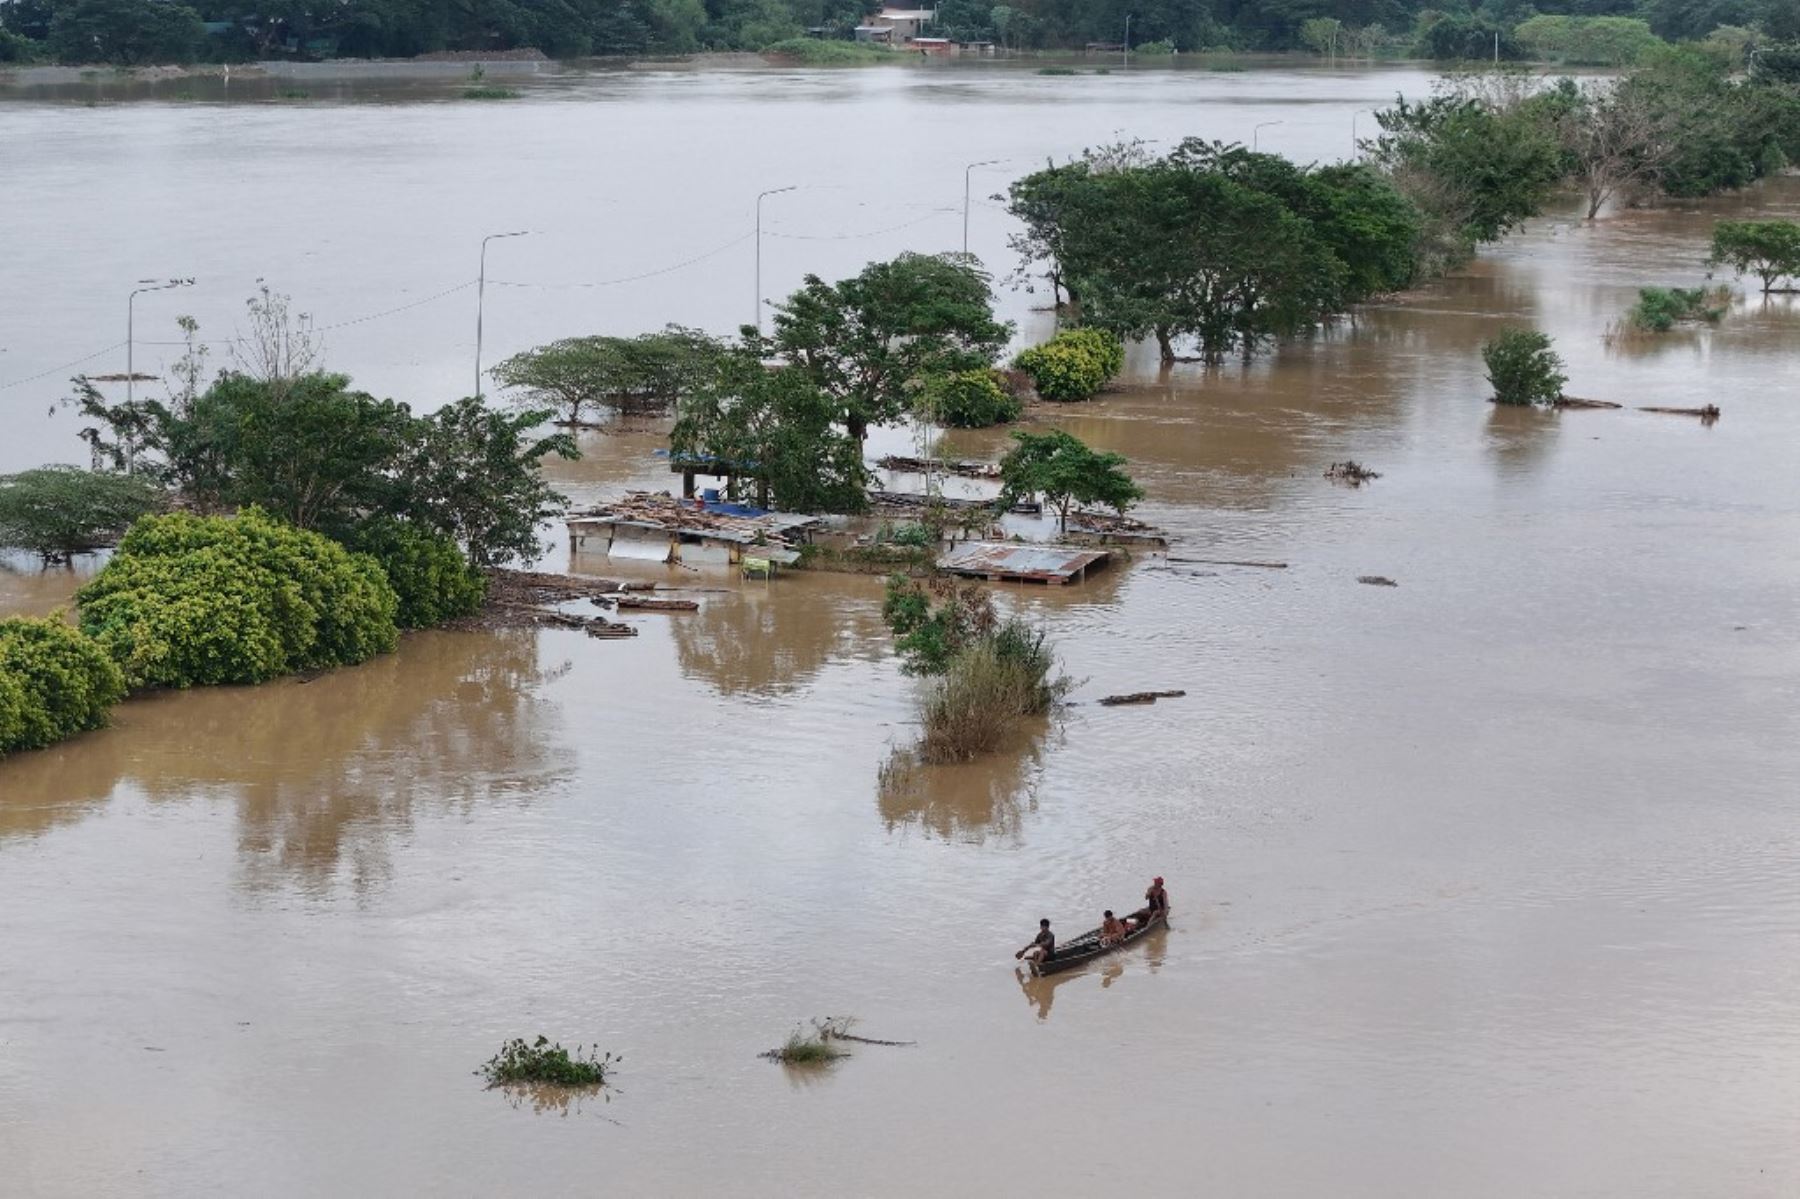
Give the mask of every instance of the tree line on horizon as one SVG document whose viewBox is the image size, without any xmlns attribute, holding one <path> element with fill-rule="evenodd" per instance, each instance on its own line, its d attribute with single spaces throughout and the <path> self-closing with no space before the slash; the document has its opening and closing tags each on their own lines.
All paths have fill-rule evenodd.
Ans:
<svg viewBox="0 0 1800 1199">
<path fill-rule="evenodd" d="M 881 7 L 879 0 L 477 0 L 454 6 L 419 0 L 78 0 L 0 0 L 0 61 L 133 64 L 327 57 L 407 57 L 433 52 L 537 49 L 554 58 L 761 49 L 809 33 L 843 37 Z M 1121 43 L 1129 14 L 1132 45 L 1153 51 L 1309 49 L 1342 57 L 1507 58 L 1546 57 L 1624 65 L 1648 43 L 1716 38 L 1740 52 L 1758 42 L 1800 41 L 1800 6 L 1785 0 L 1297 0 L 940 0 L 934 32 L 965 40 L 991 40 L 1026 51 Z"/>
</svg>

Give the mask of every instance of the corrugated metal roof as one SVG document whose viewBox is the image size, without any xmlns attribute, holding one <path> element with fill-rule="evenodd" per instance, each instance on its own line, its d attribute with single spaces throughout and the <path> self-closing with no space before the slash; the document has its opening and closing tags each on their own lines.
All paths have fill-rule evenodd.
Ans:
<svg viewBox="0 0 1800 1199">
<path fill-rule="evenodd" d="M 1109 551 L 1052 545 L 1007 543 L 974 542 L 955 547 L 940 558 L 939 567 L 953 573 L 984 577 L 1044 581 L 1067 582 L 1083 574 L 1090 567 L 1110 558 Z"/>
</svg>

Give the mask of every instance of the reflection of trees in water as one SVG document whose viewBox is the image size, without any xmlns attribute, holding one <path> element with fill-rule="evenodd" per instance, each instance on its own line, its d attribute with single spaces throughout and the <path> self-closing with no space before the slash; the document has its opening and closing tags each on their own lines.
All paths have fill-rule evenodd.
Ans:
<svg viewBox="0 0 1800 1199">
<path fill-rule="evenodd" d="M 765 589 L 748 588 L 736 594 L 706 597 L 697 613 L 669 616 L 680 668 L 690 678 L 704 679 L 723 694 L 778 694 L 794 691 L 809 683 L 830 660 L 864 650 L 886 649 L 889 632 L 875 621 L 878 613 L 815 580 L 795 579 L 780 581 Z"/>
<path fill-rule="evenodd" d="M 489 1089 L 498 1090 L 511 1107 L 518 1111 L 528 1107 L 537 1115 L 555 1115 L 563 1118 L 582 1114 L 585 1107 L 597 1103 L 611 1103 L 612 1089 L 604 1086 L 596 1088 L 574 1088 L 540 1084 L 506 1084 Z M 594 1113 L 611 1123 L 618 1123 L 609 1117 Z"/>
<path fill-rule="evenodd" d="M 155 801 L 183 801 L 200 794 L 227 799 L 238 805 L 240 850 L 248 885 L 262 889 L 290 879 L 312 888 L 326 885 L 343 872 L 359 890 L 387 876 L 389 839 L 410 829 L 417 804 L 467 814 L 485 800 L 530 793 L 560 777 L 542 732 L 550 724 L 536 690 L 553 673 L 538 669 L 536 631 L 493 632 L 410 636 L 399 653 L 303 682 L 296 678 L 253 688 L 219 688 L 150 697 L 122 708 L 119 727 L 0 765 L 0 835 L 33 833 L 85 814 L 129 784 Z"/>
<path fill-rule="evenodd" d="M 1533 407 L 1493 404 L 1488 418 L 1486 433 L 1486 447 L 1504 473 L 1520 474 L 1535 470 L 1555 444 L 1560 422 L 1560 413 Z"/>
<path fill-rule="evenodd" d="M 1044 720 L 1020 736 L 1016 745 L 964 764 L 930 765 L 919 762 L 910 746 L 896 749 L 878 777 L 877 798 L 879 811 L 889 831 L 912 823 L 945 840 L 984 841 L 988 835 L 1017 838 L 1025 815 L 1037 809 L 1036 789 L 1049 722 Z"/>
</svg>

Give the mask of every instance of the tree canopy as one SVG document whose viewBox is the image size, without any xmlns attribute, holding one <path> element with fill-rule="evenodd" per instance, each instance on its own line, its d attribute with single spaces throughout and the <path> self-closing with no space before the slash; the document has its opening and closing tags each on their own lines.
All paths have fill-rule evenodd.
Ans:
<svg viewBox="0 0 1800 1199">
<path fill-rule="evenodd" d="M 631 337 L 591 336 L 560 340 L 510 357 L 491 369 L 492 377 L 504 387 L 519 391 L 524 406 L 553 408 L 559 423 L 576 426 L 587 424 L 592 409 L 609 409 L 623 413 L 655 413 L 667 410 L 679 397 L 708 382 L 724 350 L 717 341 L 702 332 L 673 325 L 663 331 Z"/>
<path fill-rule="evenodd" d="M 1068 512 L 1074 504 L 1100 504 L 1122 513 L 1143 497 L 1143 491 L 1125 471 L 1126 460 L 1116 453 L 1096 451 L 1066 431 L 1055 430 L 1042 434 L 1014 432 L 1015 445 L 1001 460 L 1002 503 L 1008 505 L 1038 495 L 1058 510 L 1060 524 L 1066 527 Z"/>
<path fill-rule="evenodd" d="M 832 418 L 860 443 L 872 425 L 894 422 L 906 414 L 927 378 L 989 367 L 1011 335 L 1011 326 L 994 320 L 989 278 L 964 256 L 905 253 L 890 261 L 873 263 L 855 276 L 831 285 L 811 274 L 801 288 L 775 309 L 772 334 L 760 349 L 763 357 L 774 357 L 798 369 L 835 406 Z"/>
</svg>

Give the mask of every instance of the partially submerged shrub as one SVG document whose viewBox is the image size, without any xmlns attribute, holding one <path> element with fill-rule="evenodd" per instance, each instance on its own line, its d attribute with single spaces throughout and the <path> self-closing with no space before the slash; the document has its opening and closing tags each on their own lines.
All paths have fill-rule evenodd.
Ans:
<svg viewBox="0 0 1800 1199">
<path fill-rule="evenodd" d="M 1065 684 L 1049 679 L 1055 661 L 1041 634 L 1015 619 L 956 655 L 941 680 L 932 687 L 922 702 L 920 755 L 928 763 L 962 762 L 1002 747 L 1025 718 L 1045 712 L 1061 693 Z"/>
<path fill-rule="evenodd" d="M 0 621 L 0 757 L 15 750 L 40 748 L 106 724 L 108 710 L 125 696 L 125 682 L 121 671 L 97 643 L 55 617 L 40 619 L 14 618 Z"/>
<path fill-rule="evenodd" d="M 1148 56 L 1170 56 L 1176 53 L 1175 43 L 1171 39 L 1165 38 L 1153 41 L 1145 42 L 1133 48 L 1137 54 Z"/>
<path fill-rule="evenodd" d="M 1704 288 L 1687 289 L 1650 287 L 1640 289 L 1638 302 L 1626 313 L 1626 321 L 1632 328 L 1645 332 L 1668 332 L 1680 321 L 1701 321 L 1715 324 L 1728 311 L 1723 299 L 1728 293 L 1722 291 L 1710 293 Z"/>
<path fill-rule="evenodd" d="M 518 99 L 522 93 L 515 89 L 509 87 L 490 85 L 465 87 L 462 94 L 464 99 L 482 101 Z"/>
<path fill-rule="evenodd" d="M 1087 400 L 1098 393 L 1123 366 L 1124 355 L 1122 343 L 1111 334 L 1099 329 L 1080 328 L 1060 331 L 1050 341 L 1023 351 L 1015 360 L 1015 366 L 1031 375 L 1040 396 L 1046 400 L 1064 402 Z"/>
<path fill-rule="evenodd" d="M 991 370 L 977 369 L 934 377 L 925 387 L 920 404 L 921 410 L 938 423 L 955 428 L 982 428 L 1017 420 L 1023 409 L 1021 402 L 1006 390 Z"/>
<path fill-rule="evenodd" d="M 541 1084 L 562 1087 L 594 1087 L 603 1085 L 612 1069 L 622 1060 L 611 1053 L 599 1054 L 596 1046 L 577 1047 L 572 1052 L 540 1035 L 532 1043 L 519 1038 L 505 1042 L 499 1052 L 482 1065 L 478 1072 L 488 1080 L 490 1087 L 517 1084 Z"/>
<path fill-rule="evenodd" d="M 1548 404 L 1560 397 L 1562 386 L 1567 380 L 1562 360 L 1553 350 L 1550 338 L 1539 332 L 1521 329 L 1508 329 L 1483 345 L 1482 354 L 1488 371 L 1487 377 L 1494 390 L 1494 402 L 1510 405 Z"/>
<path fill-rule="evenodd" d="M 143 518 L 132 528 L 105 569 L 77 594 L 83 631 L 94 637 L 123 669 L 131 687 L 162 687 L 261 682 L 285 673 L 351 664 L 395 648 L 397 595 L 374 558 L 351 553 L 323 536 L 290 527 L 253 508 L 231 518 L 179 514 Z"/>
<path fill-rule="evenodd" d="M 888 580 L 882 616 L 896 637 L 896 650 L 903 656 L 905 673 L 917 675 L 937 675 L 945 673 L 955 656 L 981 638 L 992 635 L 1000 624 L 989 593 L 980 584 L 939 578 L 923 583 L 895 575 Z"/>
<path fill-rule="evenodd" d="M 395 623 L 400 629 L 418 629 L 434 627 L 478 611 L 486 595 L 487 578 L 472 567 L 456 543 L 445 535 L 388 518 L 377 518 L 362 525 L 350 539 L 350 548 L 373 557 L 380 564 L 397 596 Z"/>
<path fill-rule="evenodd" d="M 0 477 L 0 546 L 19 548 L 38 554 L 47 563 L 114 544 L 136 519 L 163 506 L 164 494 L 140 476 L 89 470 L 69 465 L 52 465 Z"/>
</svg>

